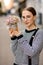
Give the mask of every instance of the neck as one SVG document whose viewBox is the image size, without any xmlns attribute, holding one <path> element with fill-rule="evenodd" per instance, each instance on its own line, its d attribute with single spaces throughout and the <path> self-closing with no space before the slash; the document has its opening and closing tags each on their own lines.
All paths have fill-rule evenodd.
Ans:
<svg viewBox="0 0 43 65">
<path fill-rule="evenodd" d="M 30 26 L 26 27 L 27 30 L 30 30 L 37 29 L 37 26 L 35 25 Z"/>
</svg>

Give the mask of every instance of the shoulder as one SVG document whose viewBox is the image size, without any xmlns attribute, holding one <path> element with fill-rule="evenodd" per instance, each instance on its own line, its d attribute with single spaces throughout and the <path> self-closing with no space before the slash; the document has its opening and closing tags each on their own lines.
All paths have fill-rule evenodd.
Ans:
<svg viewBox="0 0 43 65">
<path fill-rule="evenodd" d="M 39 28 L 39 31 L 38 29 L 37 34 L 43 34 L 43 29 Z"/>
<path fill-rule="evenodd" d="M 43 29 L 39 28 L 39 29 L 36 34 L 35 37 L 38 37 L 43 38 Z"/>
<path fill-rule="evenodd" d="M 39 29 L 35 35 L 34 39 L 33 40 L 33 41 L 37 41 L 38 43 L 38 41 L 43 42 L 43 29 Z"/>
</svg>

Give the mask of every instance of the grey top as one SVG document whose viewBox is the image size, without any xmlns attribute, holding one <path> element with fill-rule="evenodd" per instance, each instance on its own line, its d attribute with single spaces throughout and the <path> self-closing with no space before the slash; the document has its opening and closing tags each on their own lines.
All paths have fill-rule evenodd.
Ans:
<svg viewBox="0 0 43 65">
<path fill-rule="evenodd" d="M 29 42 L 31 37 L 35 30 L 33 30 L 26 32 L 26 30 L 23 34 L 23 38 L 22 36 L 20 36 L 16 38 L 16 37 L 13 39 L 11 39 L 11 47 L 12 51 L 15 56 L 15 63 L 19 65 L 28 65 L 28 58 L 30 57 L 31 57 L 32 61 L 32 65 L 39 65 L 39 55 L 43 47 L 43 30 L 41 29 L 39 29 L 36 34 L 33 40 L 32 46 L 30 46 Z M 29 57 L 28 57 L 28 56 L 29 56 Z"/>
</svg>

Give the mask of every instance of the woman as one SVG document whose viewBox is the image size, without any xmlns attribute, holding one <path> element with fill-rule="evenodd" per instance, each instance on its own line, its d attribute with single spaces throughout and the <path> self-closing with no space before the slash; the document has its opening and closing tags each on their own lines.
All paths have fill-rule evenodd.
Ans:
<svg viewBox="0 0 43 65">
<path fill-rule="evenodd" d="M 11 46 L 13 53 L 15 56 L 15 60 L 14 65 L 35 65 L 39 65 L 39 59 L 40 53 L 42 49 L 43 43 L 43 30 L 41 29 L 39 29 L 37 27 L 35 23 L 36 17 L 36 12 L 34 8 L 32 7 L 28 7 L 30 8 L 25 8 L 22 12 L 22 20 L 26 27 L 25 26 L 25 30 L 23 34 L 21 32 L 20 34 L 18 30 L 17 32 L 16 30 L 12 32 L 9 33 L 13 36 L 9 36 L 11 37 Z M 35 33 L 35 37 L 33 36 L 34 39 L 33 40 L 30 44 L 30 41 L 31 37 L 33 34 L 37 29 L 38 29 L 38 30 L 36 34 Z M 32 46 L 31 44 L 32 42 Z M 32 64 L 30 64 L 30 63 L 31 63 Z"/>
</svg>

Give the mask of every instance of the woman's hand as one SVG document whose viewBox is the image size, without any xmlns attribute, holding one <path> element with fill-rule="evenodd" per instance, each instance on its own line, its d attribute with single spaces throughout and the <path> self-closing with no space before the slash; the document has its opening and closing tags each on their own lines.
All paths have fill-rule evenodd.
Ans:
<svg viewBox="0 0 43 65">
<path fill-rule="evenodd" d="M 20 34 L 21 36 L 21 32 L 17 30 L 15 30 L 11 28 L 10 30 L 9 28 L 9 33 L 10 37 L 17 36 L 17 38 Z"/>
</svg>

